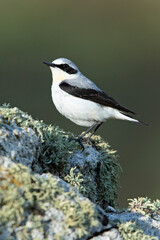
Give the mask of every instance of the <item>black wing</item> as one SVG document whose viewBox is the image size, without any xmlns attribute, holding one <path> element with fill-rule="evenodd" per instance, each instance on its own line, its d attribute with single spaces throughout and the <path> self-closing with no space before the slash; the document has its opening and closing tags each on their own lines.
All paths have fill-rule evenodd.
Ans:
<svg viewBox="0 0 160 240">
<path fill-rule="evenodd" d="M 84 99 L 92 101 L 102 105 L 105 106 L 111 107 L 117 109 L 126 113 L 130 113 L 135 115 L 136 114 L 132 111 L 123 107 L 116 102 L 113 98 L 109 96 L 105 93 L 103 91 L 99 91 L 94 89 L 89 88 L 87 89 L 83 88 L 79 88 L 75 86 L 71 85 L 64 81 L 58 86 L 62 89 L 62 90 L 73 96 Z"/>
</svg>

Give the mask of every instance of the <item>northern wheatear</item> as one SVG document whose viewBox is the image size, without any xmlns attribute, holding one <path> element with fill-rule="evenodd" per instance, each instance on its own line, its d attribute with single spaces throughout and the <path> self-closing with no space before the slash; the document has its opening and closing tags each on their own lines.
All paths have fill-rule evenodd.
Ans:
<svg viewBox="0 0 160 240">
<path fill-rule="evenodd" d="M 75 64 L 71 61 L 65 58 L 59 58 L 51 62 L 42 62 L 50 67 L 52 74 L 53 81 L 51 89 L 52 95 L 52 99 L 58 111 L 63 115 L 78 125 L 82 126 L 89 127 L 86 132 L 79 136 L 78 140 L 81 144 L 81 141 L 86 134 L 91 130 L 92 130 L 88 138 L 90 138 L 101 125 L 108 119 L 117 119 L 126 120 L 134 122 L 146 124 L 134 118 L 135 113 L 132 111 L 122 106 L 116 101 L 111 97 L 100 89 L 90 80 L 81 73 Z"/>
</svg>

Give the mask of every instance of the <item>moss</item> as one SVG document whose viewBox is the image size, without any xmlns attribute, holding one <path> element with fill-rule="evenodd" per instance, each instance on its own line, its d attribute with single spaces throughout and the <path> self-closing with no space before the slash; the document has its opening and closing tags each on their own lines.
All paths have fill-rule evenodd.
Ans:
<svg viewBox="0 0 160 240">
<path fill-rule="evenodd" d="M 41 165 L 43 172 L 49 172 L 58 176 L 65 180 L 74 186 L 85 196 L 89 198 L 94 202 L 97 203 L 104 208 L 109 204 L 113 206 L 115 205 L 115 200 L 117 197 L 117 189 L 119 185 L 118 181 L 121 168 L 117 160 L 117 156 L 115 151 L 111 150 L 109 144 L 104 141 L 100 136 L 93 136 L 92 140 L 99 154 L 99 158 L 96 164 L 96 167 L 93 168 L 93 163 L 94 159 L 90 162 L 85 162 L 84 167 L 73 166 L 71 169 L 70 163 L 70 159 L 73 154 L 77 154 L 77 161 L 79 160 L 78 156 L 81 155 L 81 150 L 79 150 L 79 145 L 74 141 L 68 141 L 69 138 L 75 138 L 73 134 L 62 130 L 57 126 L 48 125 L 38 120 L 34 120 L 31 116 L 15 107 L 11 108 L 10 106 L 5 104 L 0 109 L 0 113 L 2 117 L 0 119 L 2 127 L 4 123 L 10 124 L 11 120 L 19 126 L 24 128 L 29 127 L 33 129 L 36 133 L 40 140 L 40 149 L 41 147 L 40 155 L 38 161 Z M 33 162 L 32 170 L 36 172 L 36 163 Z M 83 155 L 83 159 L 87 158 L 87 152 Z"/>
<path fill-rule="evenodd" d="M 137 212 L 142 214 L 143 215 L 149 214 L 150 215 L 155 214 L 153 213 L 160 214 L 160 200 L 156 199 L 158 200 L 153 200 L 153 201 L 149 198 L 148 197 L 144 198 L 145 197 L 139 197 L 138 199 L 136 198 L 132 199 L 128 199 L 129 203 L 129 211 L 133 212 Z"/>
<path fill-rule="evenodd" d="M 127 221 L 129 222 L 119 224 L 119 226 L 118 227 L 121 234 L 124 240 L 130 240 L 128 239 L 135 240 L 154 240 L 154 239 L 158 240 L 157 237 L 155 237 L 148 235 L 144 234 L 143 230 L 141 230 L 141 229 L 135 222 Z"/>
<path fill-rule="evenodd" d="M 44 234 L 45 230 L 45 221 L 43 221 L 43 217 L 45 216 L 45 212 L 53 207 L 61 211 L 64 215 L 64 223 L 65 229 L 70 228 L 76 229 L 78 239 L 79 238 L 85 235 L 90 228 L 98 226 L 98 213 L 96 210 L 95 205 L 91 203 L 88 199 L 83 199 L 74 191 L 62 186 L 57 178 L 50 175 L 50 177 L 48 178 L 39 177 L 28 170 L 28 168 L 20 164 L 15 165 L 11 168 L 6 169 L 0 168 L 0 194 L 1 198 L 0 205 L 0 220 L 1 218 L 0 228 L 1 232 L 6 223 L 10 223 L 13 228 L 23 226 L 23 234 L 28 234 L 31 229 L 37 229 Z"/>
</svg>

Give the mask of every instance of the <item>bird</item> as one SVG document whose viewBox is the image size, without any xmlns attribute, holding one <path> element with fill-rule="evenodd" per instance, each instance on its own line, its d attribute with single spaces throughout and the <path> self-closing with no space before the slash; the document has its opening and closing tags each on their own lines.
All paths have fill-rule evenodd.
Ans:
<svg viewBox="0 0 160 240">
<path fill-rule="evenodd" d="M 119 119 L 149 125 L 137 119 L 135 112 L 132 111 L 122 106 L 113 98 L 103 91 L 94 83 L 89 79 L 83 75 L 76 65 L 70 60 L 66 58 L 58 58 L 51 62 L 44 61 L 43 63 L 50 67 L 52 75 L 53 82 L 51 88 L 52 99 L 55 106 L 58 111 L 64 116 L 69 119 L 76 124 L 82 126 L 89 128 L 77 138 L 75 140 L 79 142 L 83 149 L 84 149 L 82 142 L 86 140 L 90 140 L 92 136 L 104 122 L 108 119 Z M 84 138 L 89 131 L 90 133 L 87 138 Z"/>
</svg>

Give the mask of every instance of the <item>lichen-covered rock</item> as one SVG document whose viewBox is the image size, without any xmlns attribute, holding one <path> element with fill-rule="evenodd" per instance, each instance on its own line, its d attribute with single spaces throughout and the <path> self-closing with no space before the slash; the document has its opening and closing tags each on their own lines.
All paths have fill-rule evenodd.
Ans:
<svg viewBox="0 0 160 240">
<path fill-rule="evenodd" d="M 79 193 L 62 180 L 50 174 L 45 174 L 41 175 L 32 173 L 28 168 L 20 164 L 14 164 L 10 167 L 6 168 L 0 168 L 0 239 L 21 239 L 19 240 L 28 239 L 66 239 L 70 240 L 75 239 L 86 239 L 95 232 L 101 230 L 108 223 L 107 216 L 103 216 L 106 220 L 101 222 L 102 217 L 102 211 L 100 212 L 98 207 L 86 198 L 82 197 Z"/>
<path fill-rule="evenodd" d="M 160 200 L 152 201 L 148 198 L 141 198 L 143 197 L 136 199 L 129 199 L 129 206 L 128 210 L 120 212 L 117 212 L 107 213 L 107 215 L 112 224 L 118 224 L 118 228 L 124 240 L 132 239 L 133 240 L 137 240 L 141 239 L 148 240 L 155 240 L 153 239 L 159 240 L 160 238 Z"/>
<path fill-rule="evenodd" d="M 119 224 L 119 230 L 124 240 L 132 239 L 133 240 L 137 240 L 141 239 L 146 240 L 159 240 L 159 238 L 157 234 L 154 238 L 153 234 L 152 236 L 150 231 L 151 229 L 150 227 L 147 235 L 146 233 L 145 235 L 145 231 L 141 229 L 142 228 L 138 226 L 140 225 L 137 225 L 135 221 L 134 222 L 130 221 L 128 221 L 125 223 Z"/>
<path fill-rule="evenodd" d="M 0 109 L 0 240 L 20 240 L 27 239 L 70 240 L 74 239 L 113 240 L 139 240 L 160 239 L 160 200 L 152 201 L 148 198 L 130 199 L 129 209 L 119 213 L 107 204 L 114 205 L 117 194 L 118 180 L 120 169 L 115 153 L 100 137 L 96 136 L 92 137 L 93 146 L 85 144 L 85 151 L 83 151 L 75 141 L 67 141 L 74 137 L 71 133 L 67 133 L 55 126 L 45 124 L 41 121 L 35 120 L 32 117 L 16 108 L 11 108 L 4 104 Z M 93 203 L 98 203 L 102 208 Z M 107 213 L 103 210 L 106 209 Z"/>
<path fill-rule="evenodd" d="M 9 159 L 16 163 L 22 163 L 22 164 L 31 168 L 34 161 L 36 161 L 40 153 L 39 143 L 38 138 L 35 133 L 31 128 L 27 127 L 25 128 L 17 126 L 17 124 L 11 121 L 7 122 L 9 121 L 2 119 L 2 117 L 0 117 L 0 123 L 1 121 L 0 128 L 0 155 Z"/>
<path fill-rule="evenodd" d="M 40 174 L 49 172 L 54 175 L 58 176 L 74 186 L 79 190 L 79 192 L 104 208 L 109 204 L 113 206 L 115 205 L 115 200 L 117 197 L 118 180 L 121 169 L 116 156 L 115 151 L 111 150 L 109 145 L 102 140 L 99 136 L 95 136 L 91 139 L 94 143 L 94 147 L 86 144 L 84 152 L 75 141 L 69 141 L 69 139 L 74 138 L 73 134 L 65 132 L 58 127 L 45 124 L 41 121 L 35 120 L 30 116 L 17 108 L 11 108 L 7 105 L 3 105 L 0 109 L 0 156 L 8 158 L 15 162 L 18 162 L 31 168 L 35 172 Z"/>
<path fill-rule="evenodd" d="M 115 153 L 116 151 L 111 150 L 109 145 L 102 140 L 99 136 L 93 136 L 91 140 L 95 142 L 95 148 L 90 146 L 86 146 L 85 151 L 82 153 L 81 151 L 77 151 L 72 154 L 69 159 L 70 165 L 70 171 L 64 179 L 66 180 L 74 186 L 84 195 L 89 198 L 94 202 L 98 204 L 105 209 L 109 205 L 107 204 L 114 206 L 114 201 L 117 197 L 116 189 L 118 185 L 118 175 L 120 168 L 117 162 Z M 117 177 L 114 176 L 114 171 Z"/>
<path fill-rule="evenodd" d="M 103 233 L 99 233 L 98 235 L 91 238 L 89 239 L 92 240 L 123 240 L 123 239 L 120 233 L 116 228 L 112 228 L 112 229 L 108 231 L 104 231 Z"/>
</svg>

